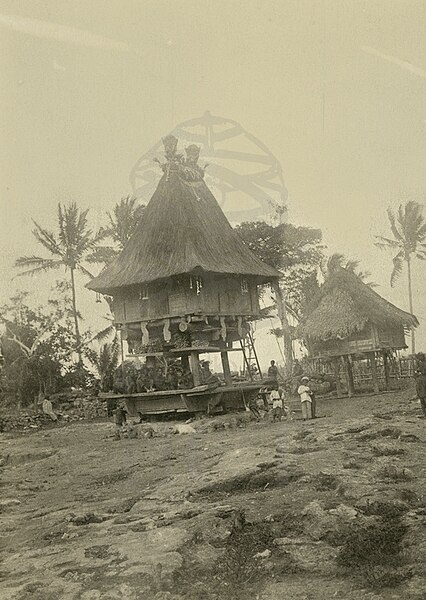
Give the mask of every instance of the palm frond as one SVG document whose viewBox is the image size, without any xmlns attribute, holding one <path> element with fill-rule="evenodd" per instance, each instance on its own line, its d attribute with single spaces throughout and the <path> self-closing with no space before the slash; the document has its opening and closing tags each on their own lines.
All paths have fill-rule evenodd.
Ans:
<svg viewBox="0 0 426 600">
<path fill-rule="evenodd" d="M 102 264 L 107 265 L 118 255 L 119 251 L 112 247 L 103 246 L 99 246 L 94 248 L 92 252 L 84 258 L 89 264 Z"/>
<path fill-rule="evenodd" d="M 383 249 L 390 248 L 400 248 L 402 243 L 383 236 L 375 236 L 378 241 L 374 244 L 378 247 Z"/>
<path fill-rule="evenodd" d="M 106 341 L 107 340 L 112 338 L 116 333 L 116 329 L 114 324 L 110 324 L 110 325 L 97 333 L 90 339 L 88 343 L 95 342 L 101 343 Z"/>
<path fill-rule="evenodd" d="M 391 230 L 396 240 L 401 242 L 403 241 L 403 237 L 396 224 L 396 217 L 390 208 L 388 208 L 387 213 L 390 224 Z"/>
<path fill-rule="evenodd" d="M 25 256 L 18 258 L 15 262 L 15 267 L 20 268 L 27 268 L 28 270 L 17 274 L 18 276 L 31 275 L 35 275 L 40 272 L 46 272 L 46 271 L 59 269 L 60 267 L 64 266 L 64 262 L 60 259 L 46 259 L 41 257 L 35 256 Z"/>
<path fill-rule="evenodd" d="M 81 264 L 77 264 L 77 269 L 83 273 L 85 275 L 91 279 L 95 278 L 94 277 L 94 275 L 85 267 Z"/>
<path fill-rule="evenodd" d="M 393 269 L 391 274 L 391 278 L 390 282 L 392 288 L 395 284 L 395 283 L 401 274 L 403 269 L 404 251 L 400 251 L 393 259 Z"/>
<path fill-rule="evenodd" d="M 37 222 L 33 220 L 35 227 L 32 232 L 37 241 L 50 252 L 55 255 L 62 256 L 64 255 L 62 250 L 54 234 L 46 229 L 42 228 Z"/>
</svg>

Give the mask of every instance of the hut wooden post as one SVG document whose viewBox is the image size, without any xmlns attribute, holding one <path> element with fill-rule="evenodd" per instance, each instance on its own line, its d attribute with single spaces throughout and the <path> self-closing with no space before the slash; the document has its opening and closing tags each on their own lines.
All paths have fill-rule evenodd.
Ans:
<svg viewBox="0 0 426 600">
<path fill-rule="evenodd" d="M 127 326 L 122 326 L 121 331 L 121 344 L 122 360 L 124 361 L 129 353 L 128 340 L 127 342 L 128 336 Z"/>
<path fill-rule="evenodd" d="M 187 354 L 183 354 L 181 357 L 181 361 L 182 369 L 185 371 L 189 371 L 191 370 L 190 365 L 189 358 Z"/>
<path fill-rule="evenodd" d="M 338 397 L 342 397 L 342 388 L 340 378 L 340 363 L 339 359 L 337 359 L 333 361 L 336 381 L 336 392 Z"/>
<path fill-rule="evenodd" d="M 347 381 L 348 389 L 348 397 L 352 397 L 353 396 L 355 392 L 354 385 L 353 373 L 352 368 L 349 357 L 348 355 L 344 355 L 343 360 L 345 365 Z"/>
<path fill-rule="evenodd" d="M 225 381 L 228 385 L 232 385 L 232 379 L 229 361 L 228 353 L 226 351 L 222 351 L 224 352 L 221 352 L 221 358 L 223 370 Z"/>
<path fill-rule="evenodd" d="M 191 372 L 193 377 L 194 385 L 194 386 L 198 386 L 201 385 L 201 379 L 199 365 L 198 355 L 197 351 L 191 351 L 189 358 L 189 363 Z"/>
<path fill-rule="evenodd" d="M 382 355 L 383 357 L 384 372 L 385 378 L 385 389 L 388 391 L 390 388 L 390 368 L 388 356 L 386 351 L 384 351 Z"/>
<path fill-rule="evenodd" d="M 376 356 L 375 352 L 370 352 L 372 353 L 369 353 L 370 362 L 370 366 L 372 375 L 373 388 L 375 393 L 379 393 L 380 390 L 379 385 L 377 370 L 376 360 Z"/>
</svg>

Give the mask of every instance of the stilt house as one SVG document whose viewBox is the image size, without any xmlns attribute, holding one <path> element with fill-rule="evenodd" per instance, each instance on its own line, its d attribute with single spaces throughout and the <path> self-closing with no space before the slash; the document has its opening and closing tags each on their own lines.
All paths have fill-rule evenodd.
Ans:
<svg viewBox="0 0 426 600">
<path fill-rule="evenodd" d="M 115 323 L 122 333 L 126 356 L 149 356 L 166 352 L 188 357 L 195 385 L 200 384 L 198 357 L 202 352 L 221 351 L 225 380 L 231 384 L 231 378 L 227 353 L 232 350 L 233 342 L 243 340 L 248 333 L 250 320 L 259 316 L 258 286 L 271 282 L 281 276 L 278 271 L 259 260 L 244 244 L 227 220 L 219 205 L 203 180 L 204 171 L 198 164 L 199 148 L 193 144 L 186 149 L 186 159 L 177 152 L 177 139 L 171 135 L 164 139 L 166 162 L 161 165 L 164 173 L 145 211 L 136 231 L 117 258 L 88 284 L 89 289 L 112 297 Z"/>
<path fill-rule="evenodd" d="M 386 387 L 389 387 L 389 366 L 388 361 L 389 351 L 406 349 L 405 332 L 418 326 L 417 317 L 398 308 L 383 298 L 354 273 L 344 268 L 340 268 L 330 274 L 309 306 L 298 328 L 298 335 L 305 340 L 310 357 L 330 360 L 334 362 L 337 382 L 339 382 L 339 366 L 343 361 L 345 365 L 349 396 L 354 392 L 352 360 L 361 357 L 369 359 L 374 388 L 378 392 L 378 384 L 376 364 L 376 358 L 381 358 L 384 364 Z"/>
</svg>

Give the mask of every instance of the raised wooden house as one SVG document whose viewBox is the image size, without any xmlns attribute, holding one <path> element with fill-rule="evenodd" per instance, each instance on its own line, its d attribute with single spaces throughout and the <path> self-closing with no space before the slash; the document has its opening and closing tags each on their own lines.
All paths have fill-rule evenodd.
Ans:
<svg viewBox="0 0 426 600">
<path fill-rule="evenodd" d="M 280 276 L 279 272 L 259 260 L 245 245 L 229 223 L 217 202 L 203 180 L 204 171 L 198 165 L 199 148 L 193 144 L 186 149 L 186 159 L 177 153 L 177 139 L 169 135 L 164 141 L 166 161 L 162 166 L 164 173 L 135 232 L 117 259 L 88 284 L 89 289 L 112 297 L 115 323 L 122 335 L 125 356 L 149 356 L 156 353 L 177 353 L 188 355 L 195 386 L 200 384 L 198 357 L 202 352 L 221 351 L 225 380 L 231 385 L 231 378 L 227 353 L 233 349 L 233 343 L 244 339 L 248 333 L 250 320 L 259 317 L 258 286 L 271 282 Z"/>
<path fill-rule="evenodd" d="M 388 352 L 406 348 L 405 334 L 407 330 L 414 328 L 419 324 L 415 316 L 398 308 L 379 295 L 376 291 L 366 284 L 353 272 L 340 267 L 330 274 L 307 309 L 298 328 L 298 335 L 304 339 L 311 358 L 331 360 L 335 365 L 336 378 L 339 383 L 339 365 L 343 361 L 346 368 L 349 395 L 353 393 L 354 389 L 351 363 L 358 358 L 369 358 L 374 389 L 378 391 L 378 385 L 376 365 L 376 358 L 381 357 L 384 365 L 386 387 L 389 386 Z"/>
</svg>

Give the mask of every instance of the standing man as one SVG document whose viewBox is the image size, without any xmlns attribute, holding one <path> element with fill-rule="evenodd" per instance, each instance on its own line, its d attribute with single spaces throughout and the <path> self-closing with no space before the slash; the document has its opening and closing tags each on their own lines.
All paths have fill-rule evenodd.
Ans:
<svg viewBox="0 0 426 600">
<path fill-rule="evenodd" d="M 278 383 L 278 379 L 279 373 L 274 360 L 271 360 L 270 365 L 268 369 L 268 378 L 274 381 L 274 383 Z"/>
<path fill-rule="evenodd" d="M 299 393 L 301 403 L 303 420 L 313 419 L 312 400 L 312 392 L 309 386 L 309 378 L 305 376 L 301 378 L 301 383 L 298 389 L 298 395 Z"/>
</svg>

